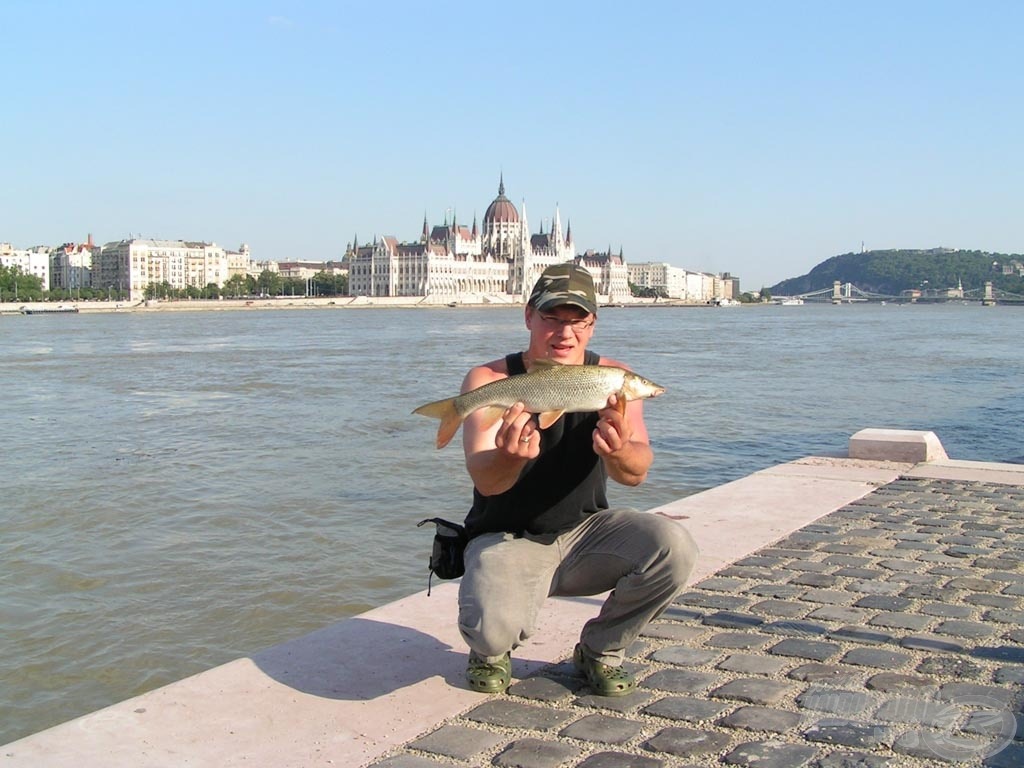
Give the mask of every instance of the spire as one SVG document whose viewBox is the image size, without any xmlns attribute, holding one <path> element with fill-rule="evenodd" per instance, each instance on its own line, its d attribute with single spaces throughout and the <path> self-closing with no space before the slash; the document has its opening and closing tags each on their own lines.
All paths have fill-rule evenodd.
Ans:
<svg viewBox="0 0 1024 768">
<path fill-rule="evenodd" d="M 530 235 L 527 217 L 525 199 L 521 203 L 521 218 L 520 222 L 521 242 L 522 255 L 525 255 L 530 245 Z"/>
<path fill-rule="evenodd" d="M 429 235 L 427 215 L 425 210 L 424 216 L 421 237 L 421 242 L 427 242 L 429 239 Z"/>
<path fill-rule="evenodd" d="M 505 195 L 505 190 L 503 180 L 503 172 L 501 172 L 500 175 L 498 194 L 500 197 Z"/>
<path fill-rule="evenodd" d="M 571 225 L 571 220 L 567 220 L 566 242 L 567 244 L 572 242 Z"/>
<path fill-rule="evenodd" d="M 474 214 L 471 234 L 472 234 L 473 238 L 476 238 L 478 234 L 477 219 L 475 211 Z"/>
</svg>

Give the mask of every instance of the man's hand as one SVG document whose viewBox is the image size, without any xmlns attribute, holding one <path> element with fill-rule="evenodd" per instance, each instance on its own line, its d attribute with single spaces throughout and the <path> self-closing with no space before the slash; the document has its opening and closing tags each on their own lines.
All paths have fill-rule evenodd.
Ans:
<svg viewBox="0 0 1024 768">
<path fill-rule="evenodd" d="M 495 436 L 495 445 L 498 450 L 511 457 L 526 459 L 532 459 L 538 457 L 540 450 L 540 442 L 538 430 L 531 413 L 527 412 L 523 403 L 519 402 L 507 409 L 502 417 L 501 423 Z"/>
<path fill-rule="evenodd" d="M 609 397 L 607 406 L 598 412 L 599 420 L 593 434 L 593 450 L 604 462 L 610 477 L 620 484 L 631 486 L 638 485 L 644 481 L 653 458 L 642 416 L 642 401 L 620 402 L 620 395 L 613 394 Z"/>
<path fill-rule="evenodd" d="M 620 404 L 619 395 L 613 394 L 609 398 L 606 407 L 598 412 L 599 420 L 594 432 L 593 446 L 595 453 L 603 457 L 616 452 L 631 441 L 633 434 L 625 414 L 624 402 Z"/>
</svg>

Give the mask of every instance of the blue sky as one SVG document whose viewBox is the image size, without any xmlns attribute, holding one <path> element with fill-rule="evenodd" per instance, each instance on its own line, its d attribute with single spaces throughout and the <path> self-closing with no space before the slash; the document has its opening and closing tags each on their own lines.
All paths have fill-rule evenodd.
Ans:
<svg viewBox="0 0 1024 768">
<path fill-rule="evenodd" d="M 952 247 L 1024 253 L 1021 181 L 1024 177 L 1024 3 L 1016 2 L 521 2 L 193 2 L 1 0 L 0 145 L 0 239 L 19 246 L 135 236 L 211 240 L 232 248 L 247 241 L 255 258 L 324 260 L 339 257 L 354 234 L 417 239 L 424 214 L 436 224 L 453 208 L 461 222 L 482 217 L 503 173 L 508 195 L 519 208 L 525 200 L 532 230 L 549 225 L 557 204 L 580 249 L 622 248 L 628 261 L 665 261 L 689 269 L 733 272 L 749 290 L 804 273 L 829 256 L 866 248 Z"/>
</svg>

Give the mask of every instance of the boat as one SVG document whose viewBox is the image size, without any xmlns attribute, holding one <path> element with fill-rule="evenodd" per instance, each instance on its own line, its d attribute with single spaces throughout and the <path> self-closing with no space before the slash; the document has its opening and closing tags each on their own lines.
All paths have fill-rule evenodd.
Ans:
<svg viewBox="0 0 1024 768">
<path fill-rule="evenodd" d="M 24 315 L 43 314 L 66 313 L 79 313 L 79 307 L 72 305 L 59 304 L 55 307 L 44 306 L 40 307 L 29 307 L 24 305 L 20 307 L 19 311 Z"/>
<path fill-rule="evenodd" d="M 803 305 L 805 301 L 801 298 L 791 298 L 793 297 L 780 300 L 778 303 L 783 306 L 788 306 Z"/>
<path fill-rule="evenodd" d="M 734 299 L 728 298 L 720 298 L 712 300 L 712 304 L 717 307 L 729 307 L 740 306 L 741 302 Z"/>
</svg>

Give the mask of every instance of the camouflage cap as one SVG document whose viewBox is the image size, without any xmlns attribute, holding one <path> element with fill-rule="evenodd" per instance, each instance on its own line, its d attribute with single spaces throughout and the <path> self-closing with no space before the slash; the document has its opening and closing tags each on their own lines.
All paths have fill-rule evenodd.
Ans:
<svg viewBox="0 0 1024 768">
<path fill-rule="evenodd" d="M 544 270 L 534 286 L 528 304 L 539 310 L 544 310 L 563 305 L 577 306 L 591 314 L 597 315 L 597 304 L 593 278 L 588 270 L 571 262 L 551 266 Z"/>
</svg>

